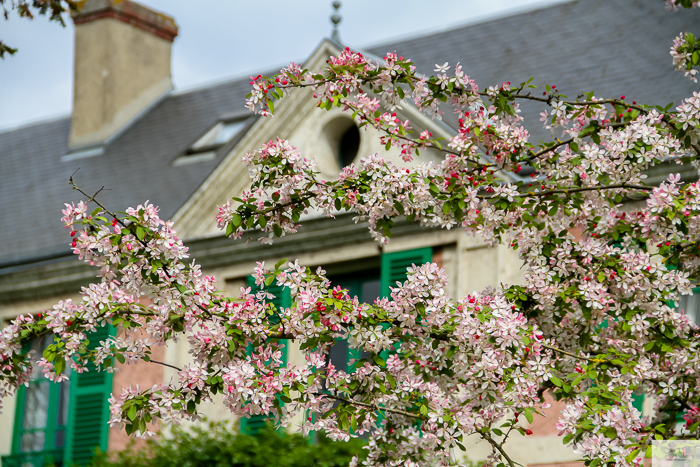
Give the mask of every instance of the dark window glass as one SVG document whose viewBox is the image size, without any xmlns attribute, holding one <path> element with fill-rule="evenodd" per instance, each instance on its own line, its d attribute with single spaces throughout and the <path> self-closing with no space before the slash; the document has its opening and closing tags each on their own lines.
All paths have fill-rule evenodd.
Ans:
<svg viewBox="0 0 700 467">
<path fill-rule="evenodd" d="M 36 365 L 33 370 L 32 379 L 27 387 L 21 387 L 23 401 L 21 409 L 17 412 L 17 417 L 21 417 L 18 425 L 19 433 L 15 434 L 17 441 L 13 448 L 14 452 L 37 452 L 62 448 L 65 443 L 65 429 L 68 419 L 68 405 L 70 386 L 68 381 L 57 384 L 51 382 L 43 376 L 41 369 Z M 43 338 L 32 341 L 26 350 L 33 350 L 40 356 L 48 345 L 53 342 L 53 336 L 46 336 Z"/>
<path fill-rule="evenodd" d="M 344 133 L 340 140 L 338 153 L 341 166 L 344 167 L 350 165 L 357 155 L 360 143 L 360 136 L 359 129 L 353 124 Z"/>
<path fill-rule="evenodd" d="M 62 429 L 55 432 L 55 443 L 54 447 L 57 448 L 63 448 L 65 444 L 65 429 Z"/>
<path fill-rule="evenodd" d="M 360 301 L 363 303 L 367 303 L 372 304 L 376 299 L 380 297 L 381 284 L 379 279 L 374 280 L 370 280 L 364 281 L 361 285 L 361 297 Z"/>
<path fill-rule="evenodd" d="M 67 425 L 68 417 L 69 399 L 70 383 L 69 379 L 60 384 L 58 406 L 57 410 L 56 425 L 63 426 Z"/>
</svg>

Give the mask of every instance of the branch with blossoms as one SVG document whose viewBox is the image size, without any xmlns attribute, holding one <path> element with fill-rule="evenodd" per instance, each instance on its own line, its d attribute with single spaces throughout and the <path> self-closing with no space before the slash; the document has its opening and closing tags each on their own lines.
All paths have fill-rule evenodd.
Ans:
<svg viewBox="0 0 700 467">
<path fill-rule="evenodd" d="M 342 169 L 336 180 L 320 180 L 313 161 L 283 139 L 274 139 L 242 158 L 251 178 L 250 188 L 220 207 L 215 221 L 228 237 L 257 236 L 265 243 L 295 233 L 310 209 L 331 218 L 346 213 L 367 224 L 372 237 L 382 245 L 390 242 L 394 224 L 399 218 L 433 228 L 460 229 L 489 243 L 514 249 L 523 263 L 523 282 L 454 298 L 448 296 L 446 271 L 431 263 L 409 267 L 406 281 L 391 288 L 391 295 L 366 305 L 329 281 L 322 269 L 315 270 L 284 260 L 269 268 L 259 262 L 254 272 L 257 290 L 243 288 L 238 298 L 227 297 L 215 290 L 216 278 L 203 273 L 173 229 L 149 202 L 116 214 L 71 182 L 97 208 L 91 212 L 83 202 L 66 206 L 64 217 L 77 257 L 100 269 L 98 282 L 82 289 L 82 302 L 63 301 L 37 316 L 20 316 L 0 333 L 0 400 L 28 382 L 34 364 L 51 380 L 62 380 L 66 366 L 83 373 L 93 366 L 114 372 L 113 362 L 150 361 L 151 348 L 184 337 L 191 359 L 170 383 L 111 395 L 111 424 L 145 437 L 152 421 L 197 420 L 198 405 L 221 393 L 224 405 L 236 416 L 265 415 L 286 428 L 300 419 L 299 431 L 325 430 L 334 440 L 370 435 L 368 466 L 449 465 L 455 449 L 464 450 L 463 437 L 476 434 L 493 448 L 487 466 L 517 465 L 504 444 L 510 435 L 532 435 L 527 426 L 546 407 L 545 392 L 567 403 L 557 424 L 563 442 L 578 451 L 590 467 L 600 464 L 640 467 L 653 439 L 700 435 L 700 391 L 696 388 L 700 363 L 700 329 L 675 307 L 700 279 L 700 186 L 672 174 L 657 187 L 646 183 L 646 170 L 660 164 L 699 164 L 700 95 L 696 93 L 679 104 L 662 108 L 584 93 L 571 100 L 552 84 L 536 96 L 531 80 L 514 86 L 509 81 L 481 90 L 459 65 L 436 65 L 437 76 L 418 76 L 411 61 L 392 52 L 378 62 L 346 48 L 323 69 L 310 72 L 293 63 L 274 77 L 255 76 L 246 106 L 266 117 L 295 88 L 312 88 L 319 109 L 349 112 L 360 127 L 376 129 L 385 148 L 401 151 L 401 163 L 373 153 Z M 460 122 L 455 135 L 445 142 L 426 131 L 415 137 L 411 122 L 398 117 L 408 104 L 437 119 L 451 106 Z M 544 105 L 541 122 L 559 137 L 533 145 L 518 105 L 526 99 Z M 362 356 L 341 372 L 328 361 L 329 350 L 338 338 Z M 22 354 L 22 345 L 30 339 L 53 334 L 55 340 L 42 356 Z M 118 327 L 117 335 L 88 348 L 91 331 L 108 324 Z M 656 397 L 654 411 L 642 418 L 632 400 L 642 392 Z M 287 287 L 293 300 L 289 307 L 277 307 L 266 287 Z M 287 345 L 297 345 L 304 358 L 286 365 L 281 358 Z M 428 148 L 443 155 L 437 163 L 412 161 Z M 684 414 L 688 436 L 674 428 L 677 415 Z M 516 176 L 526 164 L 536 169 L 528 181 Z M 676 54 L 687 54 L 688 35 Z"/>
<path fill-rule="evenodd" d="M 324 429 L 342 439 L 350 428 L 358 435 L 377 428 L 379 411 L 385 415 L 398 439 L 417 428 L 403 419 L 422 420 L 420 430 L 430 439 L 447 428 L 446 446 L 459 445 L 461 435 L 476 432 L 472 422 L 463 425 L 455 418 L 466 406 L 492 405 L 494 401 L 479 394 L 480 380 L 497 378 L 504 393 L 498 397 L 499 401 L 518 388 L 517 375 L 523 367 L 523 340 L 538 335 L 537 329 L 525 324 L 520 314 L 507 308 L 503 297 L 469 297 L 467 303 L 455 303 L 438 291 L 445 288 L 446 274 L 432 263 L 410 270 L 407 284 L 392 291 L 392 301 L 385 299 L 372 305 L 361 304 L 339 288 L 332 288 L 321 272 L 314 273 L 293 263 L 277 265 L 273 271 L 256 270 L 255 277 L 259 284 L 276 282 L 292 290 L 295 304 L 289 309 L 277 310 L 265 300 L 271 297 L 264 291 L 252 296 L 247 288 L 239 301 L 228 301 L 213 291 L 212 277 L 202 275 L 195 265 L 185 266 L 186 251 L 168 224 L 160 220 L 153 206 L 147 204 L 127 211 L 116 223 L 103 216 L 101 207 L 89 214 L 85 204 L 67 205 L 64 219 L 71 232 L 80 232 L 73 248 L 80 258 L 101 268 L 103 281 L 83 290 L 84 304 L 60 303 L 38 321 L 27 327 L 23 316 L 1 333 L 3 348 L 17 347 L 34 335 L 52 331 L 57 339 L 37 362 L 53 380 L 62 374 L 57 362 L 71 361 L 75 356 L 109 369 L 112 358 L 122 362 L 149 361 L 148 349 L 187 331 L 194 362 L 179 371 L 177 384 L 155 386 L 143 391 L 126 390 L 121 396 L 112 396 L 112 425 L 125 425 L 128 433 L 147 434 L 147 424 L 156 420 L 194 419 L 198 404 L 223 391 L 225 403 L 239 416 L 269 414 L 284 424 L 298 414 L 318 414 L 317 421 L 303 425 L 302 430 Z M 324 354 L 337 338 L 347 338 L 351 348 L 363 349 L 369 355 L 355 363 L 354 373 L 341 372 L 327 366 Z M 502 362 L 484 372 L 460 369 L 454 363 L 480 355 L 495 335 L 502 335 L 498 342 L 511 350 L 496 359 Z M 120 335 L 102 342 L 93 352 L 81 352 L 87 334 L 107 321 L 122 328 Z M 291 367 L 281 366 L 280 337 L 295 340 L 307 354 L 307 364 Z M 449 397 L 448 381 L 457 381 L 477 392 L 467 401 Z M 529 399 L 504 410 L 526 410 L 540 400 L 535 391 Z M 541 354 L 537 362 L 527 362 L 526 367 L 545 369 L 548 357 Z M 139 328 L 149 337 L 129 340 L 128 329 Z M 506 329 L 494 316 L 503 317 L 508 309 L 510 324 Z M 436 386 L 424 382 L 428 374 L 444 381 Z M 402 349 L 386 358 L 381 355 L 397 346 Z M 478 329 L 486 335 L 462 338 Z M 138 303 L 146 295 L 154 297 L 149 304 Z M 499 417 L 495 414 L 482 422 L 491 424 Z M 415 458 L 434 459 L 427 451 Z M 285 328 L 272 316 L 280 316 Z M 74 366 L 75 371 L 86 371 L 84 367 Z"/>
<path fill-rule="evenodd" d="M 700 44 L 696 43 L 695 36 L 691 33 L 682 33 L 675 40 L 671 49 L 671 53 L 673 60 L 673 64 L 676 70 L 681 72 L 692 81 L 697 82 L 696 74 L 699 71 L 695 68 L 700 66 Z"/>
</svg>

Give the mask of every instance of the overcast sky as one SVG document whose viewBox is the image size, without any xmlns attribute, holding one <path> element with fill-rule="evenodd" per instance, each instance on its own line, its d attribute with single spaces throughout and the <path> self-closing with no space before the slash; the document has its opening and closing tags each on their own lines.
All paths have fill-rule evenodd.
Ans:
<svg viewBox="0 0 700 467">
<path fill-rule="evenodd" d="M 144 4 L 173 16 L 181 30 L 174 43 L 172 65 L 174 85 L 179 90 L 195 87 L 286 64 L 291 60 L 300 61 L 308 56 L 323 37 L 328 37 L 332 28 L 329 19 L 332 9 L 330 0 L 267 0 L 263 2 L 231 0 L 141 0 Z M 19 50 L 15 55 L 0 61 L 0 130 L 20 126 L 28 123 L 67 115 L 71 110 L 72 92 L 73 26 L 68 19 L 66 29 L 42 16 L 30 21 L 13 15 L 8 21 L 0 20 L 0 39 Z M 399 37 L 411 36 L 561 1 L 549 0 L 345 0 L 340 11 L 343 18 L 340 28 L 341 39 L 347 45 L 359 47 L 377 44 Z"/>
</svg>

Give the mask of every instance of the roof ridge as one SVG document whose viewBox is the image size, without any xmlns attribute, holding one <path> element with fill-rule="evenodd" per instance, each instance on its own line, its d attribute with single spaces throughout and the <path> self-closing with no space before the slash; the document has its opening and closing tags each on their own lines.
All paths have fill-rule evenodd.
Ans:
<svg viewBox="0 0 700 467">
<path fill-rule="evenodd" d="M 531 3 L 511 8 L 483 14 L 468 20 L 463 20 L 442 26 L 415 31 L 376 43 L 364 45 L 362 48 L 368 50 L 374 49 L 416 39 L 422 39 L 441 34 L 448 33 L 471 26 L 487 23 L 501 19 L 531 13 L 540 10 L 554 7 L 569 3 L 574 3 L 581 0 L 538 0 Z"/>
<path fill-rule="evenodd" d="M 191 86 L 173 90 L 169 95 L 172 96 L 179 96 L 206 90 L 234 83 L 235 82 L 249 79 L 251 73 L 258 74 L 268 74 L 277 73 L 282 68 L 289 64 L 284 64 L 277 67 L 269 67 L 265 69 L 263 73 L 260 71 L 255 72 L 249 71 L 241 73 L 233 77 L 229 77 L 218 79 L 203 83 L 197 84 Z"/>
<path fill-rule="evenodd" d="M 71 116 L 71 113 L 68 113 L 61 116 L 56 115 L 52 116 L 44 117 L 39 120 L 29 122 L 21 123 L 18 125 L 4 128 L 0 128 L 0 135 L 2 135 L 16 131 L 24 130 L 34 126 L 39 126 L 53 123 L 57 123 L 64 120 L 70 120 Z"/>
</svg>

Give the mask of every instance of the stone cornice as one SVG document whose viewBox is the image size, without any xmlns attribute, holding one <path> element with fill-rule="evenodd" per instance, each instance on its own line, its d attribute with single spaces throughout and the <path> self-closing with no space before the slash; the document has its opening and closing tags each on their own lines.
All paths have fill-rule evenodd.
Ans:
<svg viewBox="0 0 700 467">
<path fill-rule="evenodd" d="M 364 222 L 355 224 L 352 214 L 344 214 L 333 219 L 317 218 L 303 221 L 298 233 L 277 239 L 272 246 L 259 243 L 255 231 L 250 234 L 251 239 L 230 240 L 222 235 L 184 241 L 190 249 L 190 255 L 204 270 L 219 269 L 235 265 L 250 265 L 251 270 L 256 261 L 263 261 L 272 258 L 286 257 L 293 259 L 305 254 L 324 251 L 333 251 L 342 247 L 354 246 L 368 248 L 377 256 L 381 251 L 378 244 L 372 239 Z M 81 287 L 95 281 L 98 270 L 80 261 L 73 254 L 66 256 L 13 268 L 0 269 L 0 304 L 52 296 L 73 294 Z M 430 234 L 439 234 L 445 238 L 441 243 L 450 243 L 458 232 L 425 228 L 414 222 L 399 220 L 392 230 L 392 239 L 398 242 L 409 237 Z"/>
</svg>

